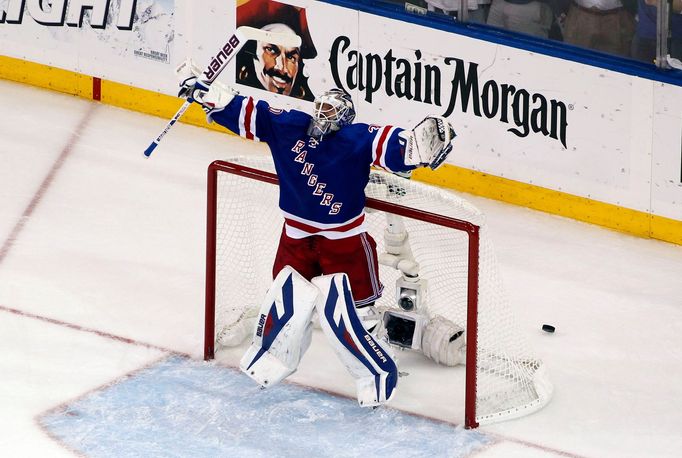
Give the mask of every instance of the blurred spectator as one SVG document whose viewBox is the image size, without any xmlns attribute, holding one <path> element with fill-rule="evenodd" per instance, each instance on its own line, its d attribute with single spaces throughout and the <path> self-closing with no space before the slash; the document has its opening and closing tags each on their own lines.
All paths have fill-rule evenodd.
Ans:
<svg viewBox="0 0 682 458">
<path fill-rule="evenodd" d="M 393 4 L 402 5 L 407 11 L 414 12 L 410 7 L 416 7 L 417 11 L 421 14 L 426 14 L 427 4 L 425 0 L 380 0 L 379 3 L 388 3 Z"/>
<path fill-rule="evenodd" d="M 636 33 L 632 42 L 631 52 L 632 57 L 649 63 L 653 63 L 657 54 L 657 41 L 656 37 L 657 21 L 657 0 L 638 0 L 638 8 Z M 668 44 L 668 51 L 671 56 L 679 59 L 682 58 L 682 0 L 673 0 L 672 10 L 670 13 L 670 38 Z"/>
<path fill-rule="evenodd" d="M 634 35 L 635 25 L 636 0 L 573 0 L 569 8 L 565 22 L 563 32 L 564 41 L 579 46 L 622 56 L 629 56 L 631 44 Z"/>
<path fill-rule="evenodd" d="M 567 0 L 493 0 L 488 17 L 487 22 L 490 25 L 513 31 L 527 34 L 543 38 L 548 38 L 550 29 L 555 22 L 555 18 L 567 10 Z M 560 38 L 560 34 L 551 38 Z"/>
<path fill-rule="evenodd" d="M 491 0 L 466 0 L 468 4 L 468 14 L 467 21 L 475 23 L 486 23 L 486 20 Z M 461 4 L 461 0 L 426 0 L 428 11 L 437 12 L 458 18 L 458 14 Z"/>
</svg>

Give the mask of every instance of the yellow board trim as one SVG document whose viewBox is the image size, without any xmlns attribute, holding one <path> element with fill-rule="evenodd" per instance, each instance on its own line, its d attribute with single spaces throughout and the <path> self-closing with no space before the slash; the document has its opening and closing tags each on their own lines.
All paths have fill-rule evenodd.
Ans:
<svg viewBox="0 0 682 458">
<path fill-rule="evenodd" d="M 413 175 L 415 179 L 428 183 L 549 213 L 598 225 L 637 236 L 656 239 L 682 245 L 682 222 L 668 218 L 626 208 L 533 185 L 454 166 L 446 163 L 436 171 L 422 169 L 415 171 Z"/>
<path fill-rule="evenodd" d="M 414 178 L 420 181 L 448 188 L 590 223 L 638 236 L 656 239 L 682 245 L 682 221 L 675 220 L 549 189 L 446 164 L 435 172 L 423 169 L 415 171 Z M 41 64 L 0 55 L 0 78 L 32 85 L 90 99 L 93 99 L 93 77 Z M 101 80 L 101 102 L 126 109 L 170 119 L 181 105 L 179 99 L 152 91 L 137 88 L 124 84 Z M 224 132 L 228 130 L 214 124 L 207 124 L 202 110 L 197 106 L 192 106 L 182 118 L 182 122 Z"/>
<path fill-rule="evenodd" d="M 92 77 L 54 67 L 48 66 L 10 57 L 0 56 L 0 78 L 27 84 L 87 98 L 92 98 Z"/>
<path fill-rule="evenodd" d="M 110 105 L 160 117 L 166 120 L 170 120 L 181 106 L 182 102 L 179 98 L 110 81 L 101 80 L 101 102 Z M 215 123 L 207 124 L 206 115 L 198 105 L 191 105 L 181 119 L 181 122 L 223 132 L 230 132 Z M 159 130 L 163 128 L 164 124 L 160 123 Z"/>
</svg>

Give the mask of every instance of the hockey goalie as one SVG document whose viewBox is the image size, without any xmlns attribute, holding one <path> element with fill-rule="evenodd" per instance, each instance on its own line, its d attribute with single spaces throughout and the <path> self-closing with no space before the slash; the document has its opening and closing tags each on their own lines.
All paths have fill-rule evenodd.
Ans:
<svg viewBox="0 0 682 458">
<path fill-rule="evenodd" d="M 272 386 L 294 372 L 310 344 L 312 315 L 315 308 L 322 329 L 340 359 L 356 380 L 358 399 L 362 406 L 374 406 L 386 402 L 393 396 L 398 380 L 398 371 L 391 345 L 376 333 L 390 327 L 390 320 L 385 323 L 374 307 L 384 288 L 380 282 L 376 244 L 367 231 L 365 220 L 365 191 L 372 165 L 395 173 L 407 173 L 419 167 L 439 168 L 451 151 L 455 132 L 447 120 L 439 116 L 429 116 L 411 130 L 396 127 L 354 123 L 355 107 L 350 95 L 341 88 L 333 88 L 315 97 L 313 114 L 272 107 L 265 101 L 241 95 L 227 86 L 215 82 L 208 88 L 200 83 L 195 67 L 189 61 L 178 69 L 181 85 L 179 96 L 201 105 L 208 119 L 245 138 L 266 143 L 270 149 L 280 183 L 279 207 L 285 218 L 273 266 L 274 281 L 256 317 L 252 343 L 240 363 L 242 370 L 263 386 Z M 429 340 L 429 355 L 437 354 L 435 341 Z M 424 335 L 429 335 L 430 322 L 424 328 Z M 436 358 L 447 359 L 439 353 Z"/>
<path fill-rule="evenodd" d="M 315 309 L 322 330 L 339 358 L 356 381 L 358 402 L 362 406 L 376 406 L 391 400 L 399 378 L 394 348 L 420 351 L 438 364 L 453 366 L 464 362 L 465 346 L 464 328 L 438 315 L 429 320 L 425 307 L 427 281 L 419 277 L 419 266 L 413 258 L 409 244 L 409 236 L 400 218 L 391 216 L 384 235 L 385 252 L 379 256 L 379 262 L 400 271 L 402 275 L 396 283 L 397 304 L 378 307 L 371 305 L 358 308 L 354 302 L 347 274 L 320 275 L 308 281 L 287 264 L 275 279 L 260 309 L 252 343 L 240 362 L 240 369 L 265 388 L 274 385 L 295 371 L 303 355 L 310 345 Z"/>
</svg>

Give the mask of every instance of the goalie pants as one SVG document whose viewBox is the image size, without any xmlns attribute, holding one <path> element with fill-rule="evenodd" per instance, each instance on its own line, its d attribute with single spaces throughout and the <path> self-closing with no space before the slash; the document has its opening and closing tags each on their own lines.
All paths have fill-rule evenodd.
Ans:
<svg viewBox="0 0 682 458">
<path fill-rule="evenodd" d="M 288 264 L 309 281 L 316 276 L 339 273 L 347 274 L 353 294 L 356 307 L 375 302 L 381 295 L 383 287 L 379 280 L 379 276 L 376 243 L 369 234 L 364 233 L 341 239 L 332 240 L 321 236 L 311 236 L 300 239 L 290 238 L 283 229 L 273 267 L 273 279 Z"/>
</svg>

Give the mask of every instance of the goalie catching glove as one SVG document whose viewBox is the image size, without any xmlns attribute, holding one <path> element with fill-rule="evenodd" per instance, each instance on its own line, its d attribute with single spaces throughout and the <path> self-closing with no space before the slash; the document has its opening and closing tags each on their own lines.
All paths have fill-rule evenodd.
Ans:
<svg viewBox="0 0 682 458">
<path fill-rule="evenodd" d="M 405 158 L 404 160 L 406 165 L 415 165 L 428 166 L 433 170 L 439 167 L 445 160 L 452 149 L 451 141 L 456 137 L 455 131 L 447 119 L 441 116 L 428 116 L 410 131 L 403 131 L 399 134 L 405 142 Z"/>
<path fill-rule="evenodd" d="M 212 115 L 217 112 L 222 111 L 232 100 L 238 92 L 225 84 L 215 81 L 210 85 L 201 80 L 202 73 L 192 60 L 188 59 L 179 66 L 176 70 L 176 74 L 180 82 L 179 84 L 180 88 L 178 97 L 187 99 L 188 101 L 198 103 L 206 113 L 208 122 L 212 122 Z"/>
</svg>

